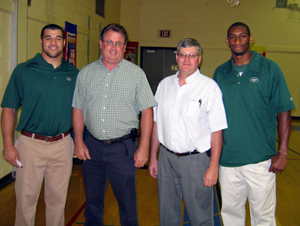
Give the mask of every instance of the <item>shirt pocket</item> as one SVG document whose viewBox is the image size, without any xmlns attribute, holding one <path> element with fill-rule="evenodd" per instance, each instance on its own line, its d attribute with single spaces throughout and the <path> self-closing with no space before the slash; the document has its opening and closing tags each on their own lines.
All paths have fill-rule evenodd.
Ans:
<svg viewBox="0 0 300 226">
<path fill-rule="evenodd" d="M 198 121 L 198 119 L 204 117 L 206 115 L 206 111 L 203 105 L 203 104 L 196 100 L 188 100 L 186 107 L 186 112 L 185 110 L 184 116 L 190 119 L 192 119 Z"/>
</svg>

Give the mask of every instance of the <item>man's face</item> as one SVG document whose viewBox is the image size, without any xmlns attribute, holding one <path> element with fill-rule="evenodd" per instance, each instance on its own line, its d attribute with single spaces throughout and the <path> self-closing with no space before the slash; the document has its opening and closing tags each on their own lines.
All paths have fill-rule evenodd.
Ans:
<svg viewBox="0 0 300 226">
<path fill-rule="evenodd" d="M 102 61 L 105 66 L 114 66 L 118 65 L 123 58 L 124 57 L 124 53 L 126 50 L 125 40 L 123 35 L 121 34 L 123 33 L 116 32 L 112 30 L 108 30 L 103 38 L 103 42 L 101 39 L 100 42 L 100 46 L 102 58 Z"/>
<path fill-rule="evenodd" d="M 229 34 L 226 40 L 227 46 L 228 44 L 230 48 L 233 55 L 240 56 L 250 51 L 250 44 L 253 40 L 251 35 L 250 37 L 247 30 L 245 26 L 234 26 L 229 30 Z"/>
<path fill-rule="evenodd" d="M 201 61 L 201 56 L 198 56 L 198 52 L 196 47 L 192 47 L 182 48 L 182 46 L 179 50 L 179 51 L 176 56 L 176 61 L 178 65 L 179 73 L 183 75 L 187 75 L 188 76 L 194 73 L 197 69 Z M 190 57 L 193 56 L 195 57 Z"/>
<path fill-rule="evenodd" d="M 61 30 L 59 29 L 54 30 L 50 29 L 45 29 L 44 31 L 44 35 L 42 39 L 40 39 L 40 42 L 42 46 L 42 55 L 43 55 L 50 58 L 55 58 L 60 57 L 63 51 L 63 48 L 65 44 L 65 40 L 63 39 L 63 35 Z"/>
</svg>

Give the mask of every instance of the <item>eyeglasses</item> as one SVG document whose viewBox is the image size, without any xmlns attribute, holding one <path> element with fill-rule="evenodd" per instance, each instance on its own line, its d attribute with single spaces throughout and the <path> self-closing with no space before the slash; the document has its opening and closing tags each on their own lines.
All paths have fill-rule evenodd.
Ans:
<svg viewBox="0 0 300 226">
<path fill-rule="evenodd" d="M 108 46 L 112 46 L 121 47 L 125 44 L 124 43 L 117 41 L 119 42 L 114 42 L 111 40 L 107 40 L 102 42 L 106 42 Z"/>
<path fill-rule="evenodd" d="M 187 59 L 195 59 L 199 56 L 201 55 L 191 54 L 186 55 L 188 54 L 177 54 L 178 57 L 184 59 L 187 57 L 189 58 Z"/>
</svg>

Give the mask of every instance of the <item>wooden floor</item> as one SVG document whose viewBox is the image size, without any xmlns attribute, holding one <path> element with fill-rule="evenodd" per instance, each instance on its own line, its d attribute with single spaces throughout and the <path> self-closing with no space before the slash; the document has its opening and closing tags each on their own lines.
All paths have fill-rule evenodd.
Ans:
<svg viewBox="0 0 300 226">
<path fill-rule="evenodd" d="M 276 218 L 278 226 L 293 226 L 300 225 L 300 137 L 300 121 L 293 120 L 289 149 L 288 164 L 284 172 L 277 175 L 277 205 Z M 149 176 L 147 169 L 138 169 L 136 177 L 137 181 L 138 211 L 138 215 L 140 226 L 159 226 L 157 190 L 156 180 Z M 73 170 L 69 188 L 65 214 L 65 224 L 68 226 L 76 226 L 83 225 L 84 219 L 85 196 L 80 164 L 75 164 Z M 14 226 L 15 207 L 14 182 L 0 190 L 0 226 Z M 105 204 L 104 223 L 107 225 L 120 225 L 119 220 L 117 203 L 113 194 L 109 183 L 105 198 Z M 36 226 L 44 226 L 45 219 L 43 199 L 43 193 L 41 193 L 37 209 Z M 250 226 L 249 216 L 246 225 Z"/>
</svg>

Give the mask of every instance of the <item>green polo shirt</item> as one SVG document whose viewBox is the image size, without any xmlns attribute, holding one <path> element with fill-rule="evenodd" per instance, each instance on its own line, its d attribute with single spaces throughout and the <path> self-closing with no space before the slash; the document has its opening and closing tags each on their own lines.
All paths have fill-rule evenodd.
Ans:
<svg viewBox="0 0 300 226">
<path fill-rule="evenodd" d="M 77 76 L 78 72 L 77 68 L 67 62 L 63 58 L 61 65 L 54 69 L 53 65 L 46 62 L 39 52 L 35 57 L 24 63 L 19 64 L 14 70 L 11 77 L 5 92 L 1 107 L 13 108 L 13 109 L 17 110 L 22 107 L 22 113 L 16 130 L 24 130 L 41 135 L 52 136 L 65 132 L 71 129 L 72 125 L 72 109 L 71 104 Z"/>
<path fill-rule="evenodd" d="M 230 167 L 236 167 L 261 162 L 269 159 L 276 154 L 276 148 L 275 144 L 276 138 L 276 114 L 296 108 L 295 107 L 282 72 L 276 63 L 264 57 L 253 51 L 253 55 L 250 63 L 241 76 L 234 66 L 232 59 L 217 68 L 214 74 L 214 79 L 219 85 L 222 90 L 228 125 L 228 129 L 223 131 L 224 136 L 222 153 L 220 161 L 220 165 Z"/>
</svg>

